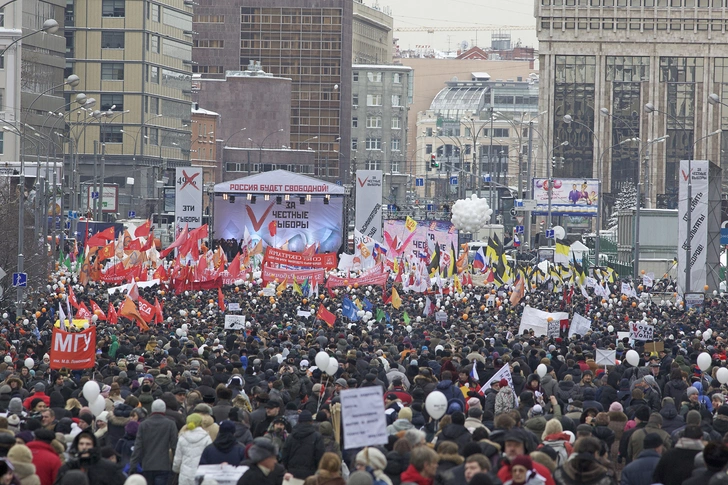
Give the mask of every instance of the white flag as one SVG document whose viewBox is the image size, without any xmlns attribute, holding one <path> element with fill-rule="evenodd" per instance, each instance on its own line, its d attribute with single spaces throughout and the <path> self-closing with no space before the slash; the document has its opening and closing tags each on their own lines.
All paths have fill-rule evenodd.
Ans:
<svg viewBox="0 0 728 485">
<path fill-rule="evenodd" d="M 63 310 L 61 303 L 59 303 L 59 313 L 60 329 L 64 331 L 67 331 L 66 326 L 66 316 Z"/>
</svg>

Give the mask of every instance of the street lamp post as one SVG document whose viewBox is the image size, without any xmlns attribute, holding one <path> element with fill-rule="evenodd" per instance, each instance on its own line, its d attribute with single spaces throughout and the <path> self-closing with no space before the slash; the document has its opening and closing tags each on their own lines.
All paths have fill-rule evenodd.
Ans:
<svg viewBox="0 0 728 485">
<path fill-rule="evenodd" d="M 691 244 L 692 212 L 692 162 L 694 145 L 693 143 L 688 154 L 688 174 L 687 181 L 687 207 L 686 220 L 687 226 L 685 248 L 685 287 L 682 292 L 691 292 L 691 274 L 692 264 L 691 260 L 692 252 Z M 674 121 L 680 128 L 683 133 L 687 132 L 684 126 L 678 118 L 667 112 L 657 109 L 651 102 L 644 105 L 644 110 L 647 114 L 658 113 L 663 114 Z"/>
<path fill-rule="evenodd" d="M 599 157 L 597 170 L 599 171 L 597 178 L 598 189 L 597 192 L 597 205 L 596 228 L 595 251 L 595 257 L 596 265 L 599 266 L 600 256 L 600 238 L 602 211 L 602 176 L 600 163 L 601 157 Z M 599 138 L 593 130 L 588 126 L 580 121 L 574 120 L 572 116 L 567 113 L 563 118 L 564 123 L 569 124 L 575 124 L 580 126 L 587 130 L 593 136 L 597 146 L 597 152 L 599 155 L 601 151 Z"/>
<path fill-rule="evenodd" d="M 553 165 L 555 161 L 552 159 L 554 151 L 558 148 L 570 145 L 568 141 L 564 141 L 553 148 L 546 158 L 547 170 L 547 181 L 548 185 L 547 189 L 548 201 L 546 230 L 550 229 L 552 224 L 552 202 L 553 180 Z M 552 247 L 552 238 L 547 238 L 549 247 Z"/>
</svg>

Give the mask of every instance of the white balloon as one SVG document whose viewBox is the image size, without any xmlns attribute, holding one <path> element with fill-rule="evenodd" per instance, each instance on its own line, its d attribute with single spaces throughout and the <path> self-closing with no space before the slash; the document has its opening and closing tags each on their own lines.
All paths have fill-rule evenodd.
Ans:
<svg viewBox="0 0 728 485">
<path fill-rule="evenodd" d="M 706 352 L 704 352 L 698 355 L 697 362 L 698 366 L 702 371 L 706 371 L 710 368 L 711 362 L 711 355 Z"/>
<path fill-rule="evenodd" d="M 703 340 L 709 340 L 711 337 L 712 332 L 710 332 L 711 331 L 707 330 L 702 333 Z"/>
<path fill-rule="evenodd" d="M 426 409 L 428 413 L 433 419 L 438 420 L 446 413 L 447 407 L 447 398 L 442 392 L 438 391 L 433 391 L 427 396 L 425 404 Z"/>
<path fill-rule="evenodd" d="M 629 350 L 626 354 L 625 360 L 631 365 L 635 367 L 637 367 L 639 363 L 639 354 L 634 350 Z"/>
<path fill-rule="evenodd" d="M 32 369 L 34 366 L 34 360 L 31 358 L 26 358 L 24 362 L 25 367 L 29 368 L 27 369 Z"/>
<path fill-rule="evenodd" d="M 699 331 L 701 330 L 696 330 L 695 334 L 698 338 L 699 337 L 703 334 Z"/>
<path fill-rule="evenodd" d="M 717 370 L 716 377 L 718 381 L 722 384 L 724 384 L 728 383 L 728 368 L 721 368 Z"/>
<path fill-rule="evenodd" d="M 101 391 L 97 382 L 92 380 L 85 383 L 83 388 L 82 393 L 84 397 L 88 403 L 93 403 L 100 394 Z"/>
<path fill-rule="evenodd" d="M 536 373 L 542 378 L 546 375 L 547 371 L 547 369 L 546 365 L 542 363 L 543 364 L 539 364 L 536 369 Z"/>
<path fill-rule="evenodd" d="M 180 337 L 183 336 L 184 332 L 185 331 L 181 328 L 178 328 L 175 333 L 176 333 L 176 335 Z"/>
<path fill-rule="evenodd" d="M 325 352 L 321 351 L 316 354 L 315 361 L 316 365 L 322 372 L 326 372 L 326 370 L 330 362 L 330 356 Z"/>
<path fill-rule="evenodd" d="M 106 402 L 104 396 L 98 395 L 94 401 L 89 403 L 89 407 L 95 417 L 98 417 L 105 409 Z"/>
<path fill-rule="evenodd" d="M 609 325 L 607 328 L 608 332 L 611 333 L 615 330 L 614 329 L 613 325 Z"/>
<path fill-rule="evenodd" d="M 92 320 L 93 322 L 97 322 L 98 320 L 98 315 L 94 314 L 93 316 L 92 314 Z"/>
<path fill-rule="evenodd" d="M 185 331 L 189 330 L 188 329 L 188 324 L 184 323 L 181 325 L 181 329 Z"/>
<path fill-rule="evenodd" d="M 339 363 L 335 357 L 330 357 L 330 359 L 327 367 L 326 368 L 325 372 L 330 375 L 335 375 L 339 367 Z"/>
</svg>

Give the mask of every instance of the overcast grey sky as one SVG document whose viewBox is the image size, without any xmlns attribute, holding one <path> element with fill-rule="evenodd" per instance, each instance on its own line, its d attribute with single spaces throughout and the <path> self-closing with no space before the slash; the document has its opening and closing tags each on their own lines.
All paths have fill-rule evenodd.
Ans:
<svg viewBox="0 0 728 485">
<path fill-rule="evenodd" d="M 445 27 L 491 25 L 511 25 L 534 26 L 533 30 L 512 32 L 512 39 L 514 43 L 520 38 L 524 45 L 537 46 L 535 27 L 535 20 L 533 16 L 534 6 L 533 0 L 379 0 L 380 7 L 391 7 L 394 19 L 395 27 Z M 395 36 L 400 39 L 399 44 L 402 49 L 413 48 L 417 45 L 429 45 L 438 50 L 447 50 L 449 41 L 452 50 L 456 50 L 461 41 L 467 41 L 471 47 L 476 37 L 474 30 L 464 32 L 438 32 L 433 34 L 421 33 L 395 32 Z M 490 47 L 490 32 L 480 31 L 477 38 L 479 47 Z M 364 0 L 369 5 L 373 5 L 376 0 Z"/>
</svg>

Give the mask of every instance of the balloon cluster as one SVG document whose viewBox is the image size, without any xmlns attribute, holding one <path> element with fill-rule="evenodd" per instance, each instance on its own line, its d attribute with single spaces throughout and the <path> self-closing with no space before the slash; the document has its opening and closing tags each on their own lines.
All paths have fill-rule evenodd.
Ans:
<svg viewBox="0 0 728 485">
<path fill-rule="evenodd" d="M 455 202 L 452 207 L 452 223 L 458 230 L 472 233 L 477 231 L 488 223 L 493 212 L 486 200 L 478 198 L 475 193 L 468 199 L 462 199 Z"/>
<path fill-rule="evenodd" d="M 315 359 L 316 366 L 323 372 L 331 376 L 335 375 L 339 367 L 339 363 L 335 357 L 331 357 L 325 352 L 321 351 L 316 354 Z"/>
</svg>

